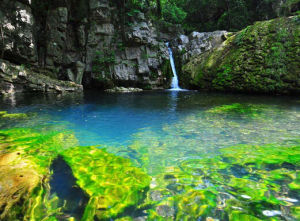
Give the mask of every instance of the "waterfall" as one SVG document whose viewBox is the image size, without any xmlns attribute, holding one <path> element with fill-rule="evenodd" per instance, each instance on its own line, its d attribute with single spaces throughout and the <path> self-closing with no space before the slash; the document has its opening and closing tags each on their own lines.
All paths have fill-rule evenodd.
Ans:
<svg viewBox="0 0 300 221">
<path fill-rule="evenodd" d="M 171 88 L 171 90 L 177 91 L 182 90 L 179 86 L 178 78 L 175 65 L 173 55 L 172 50 L 169 46 L 169 43 L 166 43 L 166 45 L 168 48 L 169 56 L 172 69 L 173 75 L 174 75 L 172 79 Z"/>
</svg>

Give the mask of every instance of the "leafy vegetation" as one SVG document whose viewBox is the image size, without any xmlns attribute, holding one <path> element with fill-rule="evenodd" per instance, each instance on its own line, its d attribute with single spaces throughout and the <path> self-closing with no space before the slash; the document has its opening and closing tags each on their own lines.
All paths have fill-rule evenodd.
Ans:
<svg viewBox="0 0 300 221">
<path fill-rule="evenodd" d="M 204 31 L 211 31 L 219 29 L 234 31 L 239 30 L 256 21 L 261 20 L 271 19 L 276 17 L 294 14 L 299 10 L 299 0 L 288 0 L 284 1 L 276 0 L 214 0 L 146 0 L 140 1 L 130 0 L 126 2 L 126 9 L 131 16 L 138 11 L 146 12 L 156 16 L 156 19 L 161 19 L 167 23 L 176 24 L 182 24 L 187 32 L 195 30 Z"/>
</svg>

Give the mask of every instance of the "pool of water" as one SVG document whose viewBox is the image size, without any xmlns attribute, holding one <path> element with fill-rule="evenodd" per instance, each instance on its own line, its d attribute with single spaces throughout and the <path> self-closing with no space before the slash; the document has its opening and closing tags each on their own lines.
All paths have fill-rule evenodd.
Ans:
<svg viewBox="0 0 300 221">
<path fill-rule="evenodd" d="M 196 220 L 202 217 L 223 220 L 247 220 L 262 219 L 295 220 L 299 219 L 299 181 L 300 99 L 296 97 L 256 96 L 215 93 L 205 93 L 190 91 L 158 91 L 126 94 L 104 94 L 100 92 L 87 92 L 83 94 L 61 96 L 28 94 L 5 98 L 0 101 L 1 110 L 16 113 L 32 113 L 33 118 L 12 124 L 0 122 L 1 129 L 16 127 L 46 128 L 73 131 L 81 146 L 97 145 L 111 153 L 131 160 L 135 166 L 140 168 L 152 178 L 147 200 L 158 203 L 141 217 L 163 217 L 163 219 Z M 193 205 L 207 205 L 210 209 L 194 207 Z M 277 156 L 291 154 L 281 161 Z"/>
</svg>

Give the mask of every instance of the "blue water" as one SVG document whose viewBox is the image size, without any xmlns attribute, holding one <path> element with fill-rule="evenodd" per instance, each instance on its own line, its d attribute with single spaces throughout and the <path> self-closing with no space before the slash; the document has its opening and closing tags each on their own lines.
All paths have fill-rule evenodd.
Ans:
<svg viewBox="0 0 300 221">
<path fill-rule="evenodd" d="M 63 96 L 30 94 L 18 95 L 12 99 L 2 98 L 1 105 L 1 110 L 7 110 L 11 112 L 38 113 L 38 118 L 18 126 L 32 125 L 30 126 L 51 125 L 59 126 L 73 131 L 82 146 L 94 145 L 103 145 L 117 148 L 122 148 L 132 144 L 137 139 L 156 138 L 162 135 L 161 142 L 168 142 L 167 139 L 178 141 L 175 146 L 191 138 L 196 142 L 199 142 L 204 149 L 212 149 L 230 145 L 247 143 L 264 144 L 272 141 L 281 142 L 287 140 L 289 136 L 296 137 L 300 135 L 299 123 L 300 117 L 300 101 L 295 97 L 282 97 L 254 96 L 214 93 L 203 93 L 192 91 L 159 91 L 155 92 L 148 92 L 125 94 L 106 94 L 102 92 L 87 92 L 83 94 L 72 94 Z M 229 105 L 235 103 L 258 105 L 268 116 L 265 122 L 241 116 L 213 116 L 206 114 L 209 109 L 223 105 Z M 188 147 L 192 153 L 199 148 L 193 147 L 194 144 L 189 144 Z M 277 137 L 280 132 L 281 138 Z"/>
</svg>

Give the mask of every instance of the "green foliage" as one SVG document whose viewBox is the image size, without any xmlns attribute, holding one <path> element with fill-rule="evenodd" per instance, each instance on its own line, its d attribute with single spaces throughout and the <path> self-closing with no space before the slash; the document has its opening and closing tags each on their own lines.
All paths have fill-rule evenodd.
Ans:
<svg viewBox="0 0 300 221">
<path fill-rule="evenodd" d="M 198 30 L 203 31 L 212 31 L 218 29 L 223 29 L 233 31 L 239 30 L 251 24 L 255 21 L 269 19 L 284 15 L 288 15 L 292 14 L 299 9 L 299 0 L 288 0 L 283 2 L 279 0 L 255 0 L 257 1 L 249 0 L 201 0 L 203 1 L 195 0 L 163 0 L 163 13 L 165 9 L 164 19 L 169 22 L 179 22 L 182 24 L 186 31 Z"/>
<path fill-rule="evenodd" d="M 174 2 L 171 2 L 167 1 L 164 6 L 162 12 L 164 20 L 168 21 L 168 22 L 176 24 L 180 24 L 183 22 L 187 15 L 187 11 L 186 13 L 182 8 L 178 7 L 177 6 Z"/>
<path fill-rule="evenodd" d="M 97 74 L 98 74 L 100 80 L 101 79 L 110 78 L 110 66 L 114 64 L 115 64 L 115 52 L 113 51 L 105 50 L 104 52 L 98 51 L 97 50 L 95 58 L 93 61 L 93 72 Z"/>
</svg>

